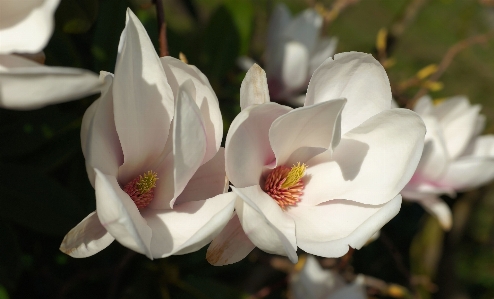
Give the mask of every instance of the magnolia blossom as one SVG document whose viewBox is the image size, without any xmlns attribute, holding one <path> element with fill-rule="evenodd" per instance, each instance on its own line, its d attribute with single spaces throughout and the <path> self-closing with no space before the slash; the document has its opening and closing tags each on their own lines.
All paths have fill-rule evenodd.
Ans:
<svg viewBox="0 0 494 299">
<path fill-rule="evenodd" d="M 81 133 L 82 146 L 89 178 L 96 191 L 96 209 L 65 236 L 60 250 L 74 257 L 86 257 L 94 254 L 105 248 L 115 239 L 123 245 L 150 258 L 159 258 L 175 254 L 183 254 L 197 250 L 211 241 L 230 219 L 233 212 L 234 195 L 230 193 L 223 194 L 225 187 L 224 151 L 220 146 L 223 127 L 217 99 L 206 77 L 196 68 L 171 57 L 159 58 L 144 28 L 135 15 L 128 9 L 126 26 L 121 36 L 115 74 L 101 72 L 105 84 L 101 97 L 90 106 L 84 115 Z"/>
<path fill-rule="evenodd" d="M 306 90 L 310 78 L 319 65 L 329 57 L 333 55 L 336 49 L 337 39 L 333 38 L 320 37 L 321 29 L 323 22 L 322 16 L 317 13 L 314 9 L 307 9 L 302 12 L 293 18 L 289 10 L 285 5 L 280 3 L 276 6 L 269 22 L 268 35 L 265 56 L 265 65 L 271 98 L 276 101 L 285 100 L 289 100 L 293 104 L 299 106 L 303 105 L 304 101 L 304 96 L 298 98 L 298 95 Z M 248 69 L 252 64 L 249 59 L 243 58 L 239 61 Z"/>
<path fill-rule="evenodd" d="M 101 85 L 97 75 L 91 72 L 80 69 L 57 67 L 49 67 L 11 53 L 34 53 L 35 55 L 24 55 L 32 58 L 45 47 L 53 31 L 54 15 L 55 10 L 61 0 L 0 0 L 0 107 L 14 109 L 33 109 L 83 97 L 100 91 Z"/>
<path fill-rule="evenodd" d="M 357 276 L 356 280 L 353 283 L 347 284 L 343 278 L 335 270 L 324 270 L 314 256 L 309 255 L 305 258 L 300 260 L 299 263 L 303 263 L 302 268 L 294 273 L 290 277 L 290 286 L 291 294 L 293 299 L 367 299 L 364 283 L 364 280 L 362 276 Z"/>
<path fill-rule="evenodd" d="M 448 206 L 438 197 L 442 194 L 447 194 L 455 197 L 456 192 L 478 187 L 494 179 L 494 135 L 487 135 L 479 136 L 485 126 L 485 117 L 479 114 L 480 105 L 471 105 L 466 97 L 458 96 L 447 99 L 438 104 L 434 105 L 430 97 L 426 96 L 419 99 L 414 109 L 423 119 L 427 128 L 427 133 L 425 139 L 424 151 L 418 167 L 410 182 L 406 186 L 402 193 L 406 199 L 417 201 L 423 205 L 425 209 L 437 216 L 444 229 L 449 230 L 452 224 L 451 212 Z"/>
<path fill-rule="evenodd" d="M 425 127 L 419 116 L 408 109 L 391 109 L 391 91 L 388 78 L 382 66 L 369 54 L 350 52 L 335 55 L 335 59 L 328 58 L 315 72 L 310 82 L 304 107 L 296 109 L 270 102 L 266 77 L 261 68 L 256 65 L 248 72 L 241 86 L 240 98 L 242 110 L 232 123 L 226 139 L 226 172 L 237 198 L 235 203 L 236 215 L 209 247 L 207 257 L 210 263 L 217 265 L 233 263 L 243 258 L 256 246 L 267 252 L 288 256 L 293 262 L 297 262 L 296 247 L 312 254 L 325 257 L 340 257 L 348 251 L 349 247 L 360 248 L 386 223 L 398 213 L 401 203 L 400 192 L 413 174 L 419 161 L 423 146 Z"/>
</svg>

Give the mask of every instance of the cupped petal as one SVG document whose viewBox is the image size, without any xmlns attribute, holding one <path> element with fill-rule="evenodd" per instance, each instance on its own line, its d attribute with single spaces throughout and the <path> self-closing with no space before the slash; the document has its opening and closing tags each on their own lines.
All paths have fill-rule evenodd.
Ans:
<svg viewBox="0 0 494 299">
<path fill-rule="evenodd" d="M 288 38 L 301 44 L 307 49 L 309 53 L 313 52 L 318 40 L 320 32 L 323 22 L 322 16 L 313 9 L 309 8 L 294 17 L 294 18 L 283 30 L 283 36 Z"/>
<path fill-rule="evenodd" d="M 77 225 L 66 234 L 59 249 L 66 254 L 76 258 L 85 258 L 93 255 L 104 249 L 112 243 L 114 239 L 101 224 L 96 213 L 97 212 L 92 212 Z"/>
<path fill-rule="evenodd" d="M 286 256 L 295 264 L 298 259 L 296 252 L 297 247 L 295 233 L 295 223 L 280 207 L 272 198 L 261 189 L 259 185 L 242 188 L 236 188 L 232 186 L 232 190 L 243 200 L 237 200 L 235 207 L 239 219 L 244 231 L 253 244 L 254 244 L 262 250 L 269 253 L 273 253 Z"/>
<path fill-rule="evenodd" d="M 281 77 L 283 86 L 286 90 L 287 93 L 293 92 L 305 89 L 307 83 L 309 62 L 309 51 L 306 46 L 299 42 L 295 41 L 286 41 L 284 44 L 283 59 L 281 73 Z"/>
<path fill-rule="evenodd" d="M 243 110 L 252 105 L 262 104 L 271 102 L 270 100 L 266 74 L 262 68 L 259 65 L 255 64 L 248 70 L 241 84 L 240 93 L 240 106 L 242 110 Z"/>
<path fill-rule="evenodd" d="M 205 200 L 205 199 L 213 197 L 224 192 L 225 189 L 228 189 L 228 181 L 226 177 L 224 148 L 220 148 L 215 157 L 199 167 L 187 184 L 185 188 L 177 198 L 174 204 L 179 204 L 191 201 Z"/>
<path fill-rule="evenodd" d="M 161 210 L 147 209 L 142 212 L 144 218 L 152 229 L 151 252 L 153 258 L 160 258 L 169 256 L 175 254 L 184 254 L 196 251 L 209 243 L 212 239 L 218 235 L 232 217 L 236 195 L 230 192 L 230 193 L 221 194 L 206 200 L 188 202 L 175 206 L 173 210 Z"/>
<path fill-rule="evenodd" d="M 168 135 L 170 124 L 173 117 L 174 98 L 165 73 L 151 41 L 144 28 L 133 12 L 128 8 L 126 26 L 121 36 L 115 71 L 113 90 L 114 98 L 114 104 L 115 122 L 124 155 L 124 162 L 119 171 L 119 181 L 125 184 L 155 166 L 164 148 Z"/>
<path fill-rule="evenodd" d="M 235 263 L 246 257 L 255 247 L 243 230 L 237 215 L 235 214 L 218 236 L 215 237 L 208 248 L 206 258 L 209 263 L 215 266 L 221 266 Z"/>
<path fill-rule="evenodd" d="M 289 165 L 298 162 L 306 162 L 311 158 L 329 149 L 332 152 L 339 142 L 341 138 L 341 120 L 340 115 L 346 102 L 344 98 L 324 102 L 314 105 L 295 109 L 281 116 L 274 121 L 269 131 L 269 138 L 276 160 L 276 165 Z"/>
<path fill-rule="evenodd" d="M 207 138 L 207 150 L 203 162 L 204 163 L 214 157 L 220 146 L 223 135 L 223 123 L 218 100 L 206 76 L 196 67 L 185 63 L 169 56 L 160 58 L 170 86 L 175 98 L 176 98 L 180 86 L 187 80 L 191 80 L 195 86 L 196 94 L 194 99 L 201 113 Z"/>
<path fill-rule="evenodd" d="M 262 173 L 265 167 L 275 161 L 275 158 L 269 142 L 269 130 L 274 120 L 292 110 L 291 108 L 274 103 L 268 103 L 266 104 L 251 106 L 239 113 L 231 124 L 227 135 L 225 148 L 226 170 L 227 176 L 234 186 L 239 188 L 246 187 L 258 184 Z"/>
<path fill-rule="evenodd" d="M 434 112 L 443 130 L 444 137 L 450 157 L 454 159 L 461 155 L 464 152 L 476 131 L 477 120 L 481 107 L 478 105 L 470 106 L 467 98 L 463 97 L 454 97 L 443 102 L 436 106 Z"/>
<path fill-rule="evenodd" d="M 438 181 L 439 185 L 452 188 L 459 191 L 475 188 L 485 184 L 494 179 L 494 157 L 477 157 L 469 156 L 467 157 L 461 157 L 450 164 L 443 177 Z"/>
<path fill-rule="evenodd" d="M 0 54 L 5 54 L 14 52 L 23 53 L 35 53 L 40 51 L 45 47 L 53 32 L 54 24 L 54 14 L 60 0 L 39 0 L 31 1 L 3 0 L 1 4 L 0 17 Z"/>
<path fill-rule="evenodd" d="M 104 174 L 97 169 L 95 169 L 96 174 L 95 185 L 97 214 L 100 222 L 105 229 L 120 243 L 126 247 L 135 251 L 143 254 L 152 259 L 151 248 L 151 243 L 152 231 L 132 200 L 120 187 L 117 180 L 114 176 Z"/>
<path fill-rule="evenodd" d="M 372 117 L 343 136 L 332 157 L 325 153 L 315 157 L 307 162 L 306 183 L 302 200 L 299 204 L 306 205 L 315 205 L 334 199 L 344 199 L 366 204 L 378 205 L 386 203 L 397 195 L 410 180 L 418 164 L 422 152 L 425 132 L 425 126 L 420 117 L 412 111 L 407 109 L 390 109 L 382 112 Z"/>
<path fill-rule="evenodd" d="M 305 106 L 309 106 L 321 102 L 339 98 L 346 98 L 348 101 L 342 113 L 342 134 L 344 134 L 364 122 L 364 121 L 386 109 L 390 109 L 392 100 L 390 84 L 386 72 L 380 63 L 369 54 L 354 52 L 335 54 L 334 59 L 328 58 L 313 74 L 308 88 Z"/>
<path fill-rule="evenodd" d="M 337 37 L 325 38 L 320 38 L 316 45 L 316 46 L 311 54 L 309 72 L 310 77 L 314 72 L 327 58 L 331 57 L 335 54 L 338 41 Z"/>
<path fill-rule="evenodd" d="M 359 249 L 380 229 L 399 212 L 402 200 L 400 195 L 397 196 L 385 204 L 379 205 L 367 205 L 343 199 L 333 200 L 326 202 L 316 206 L 307 206 L 299 205 L 291 207 L 286 212 L 294 219 L 295 223 L 298 247 L 309 253 L 324 257 L 333 258 L 340 257 L 347 253 L 350 247 Z"/>
<path fill-rule="evenodd" d="M 88 175 L 93 186 L 94 186 L 94 172 L 93 167 L 108 175 L 117 176 L 119 167 L 123 162 L 123 155 L 116 129 L 114 120 L 112 86 L 113 76 L 111 73 L 101 72 L 101 78 L 104 82 L 101 97 L 89 107 L 83 117 L 81 129 L 81 139 L 82 149 L 88 169 Z"/>
<path fill-rule="evenodd" d="M 427 212 L 436 217 L 439 222 L 441 226 L 445 231 L 449 231 L 452 226 L 453 218 L 451 210 L 447 204 L 441 199 L 435 195 L 428 195 L 420 199 L 416 200 Z"/>
<path fill-rule="evenodd" d="M 0 55 L 0 107 L 3 108 L 23 110 L 41 108 L 47 105 L 60 103 L 81 98 L 99 92 L 102 84 L 97 75 L 89 71 L 81 69 L 60 67 L 48 67 L 18 56 L 12 55 Z"/>
</svg>

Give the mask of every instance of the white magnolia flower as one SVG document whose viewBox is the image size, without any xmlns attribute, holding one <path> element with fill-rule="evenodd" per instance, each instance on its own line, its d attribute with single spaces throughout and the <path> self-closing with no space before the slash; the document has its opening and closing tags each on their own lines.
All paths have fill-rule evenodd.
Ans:
<svg viewBox="0 0 494 299">
<path fill-rule="evenodd" d="M 196 68 L 171 57 L 159 58 L 144 28 L 135 15 L 128 9 L 126 26 L 121 36 L 115 74 L 101 72 L 105 85 L 102 96 L 89 107 L 84 116 L 81 133 L 82 144 L 89 178 L 96 191 L 96 210 L 87 217 L 65 236 L 60 249 L 73 257 L 86 257 L 94 254 L 105 248 L 115 239 L 123 245 L 150 258 L 158 258 L 195 251 L 210 242 L 230 219 L 233 212 L 234 194 L 223 194 L 225 186 L 224 150 L 220 148 L 223 127 L 217 99 L 206 77 Z"/>
<path fill-rule="evenodd" d="M 418 114 L 406 109 L 391 109 L 391 91 L 387 75 L 381 65 L 371 55 L 354 52 L 335 54 L 335 60 L 329 58 L 315 72 L 309 85 L 305 107 L 294 109 L 270 102 L 265 74 L 257 64 L 248 72 L 242 84 L 240 98 L 242 111 L 231 124 L 226 141 L 226 172 L 238 197 L 235 206 L 237 217 L 232 218 L 226 228 L 209 246 L 207 258 L 212 264 L 221 265 L 235 262 L 243 258 L 256 246 L 265 251 L 288 256 L 294 263 L 297 259 L 296 251 L 298 247 L 311 254 L 326 257 L 340 257 L 348 251 L 349 247 L 360 248 L 386 223 L 398 213 L 401 203 L 400 192 L 413 174 L 419 161 L 423 146 L 425 127 Z"/>
<path fill-rule="evenodd" d="M 347 284 L 343 278 L 335 270 L 326 270 L 322 268 L 317 260 L 314 256 L 308 255 L 305 259 L 301 259 L 298 263 L 303 263 L 301 270 L 297 271 L 290 276 L 290 286 L 291 294 L 293 299 L 367 299 L 363 278 L 362 276 L 357 276 L 356 280 L 353 283 Z"/>
<path fill-rule="evenodd" d="M 414 109 L 423 119 L 427 128 L 424 149 L 419 165 L 414 175 L 401 194 L 406 198 L 417 201 L 437 217 L 444 229 L 449 230 L 452 224 L 451 212 L 448 206 L 438 197 L 442 194 L 448 194 L 455 197 L 456 192 L 471 189 L 485 184 L 494 178 L 494 135 L 487 135 L 479 136 L 485 126 L 485 117 L 479 114 L 481 107 L 477 105 L 471 105 L 466 97 L 458 96 L 447 99 L 437 105 L 433 104 L 430 97 L 426 96 L 418 100 Z"/>
<path fill-rule="evenodd" d="M 80 69 L 57 67 L 48 67 L 30 60 L 11 54 L 12 53 L 38 53 L 45 47 L 53 31 L 54 24 L 53 15 L 60 0 L 0 0 L 0 108 L 21 109 L 19 110 L 40 108 L 49 104 L 54 104 L 83 97 L 100 91 L 101 85 L 97 75 L 91 72 Z"/>
<path fill-rule="evenodd" d="M 322 16 L 313 9 L 307 9 L 292 18 L 290 11 L 284 4 L 280 3 L 276 6 L 269 22 L 268 35 L 265 56 L 265 65 L 271 98 L 276 101 L 287 100 L 298 107 L 304 103 L 298 95 L 306 90 L 310 78 L 316 69 L 329 57 L 333 56 L 336 49 L 337 39 L 333 38 L 320 37 L 321 29 L 323 22 Z M 246 58 L 241 58 L 238 63 L 247 69 L 252 65 L 253 61 Z"/>
</svg>

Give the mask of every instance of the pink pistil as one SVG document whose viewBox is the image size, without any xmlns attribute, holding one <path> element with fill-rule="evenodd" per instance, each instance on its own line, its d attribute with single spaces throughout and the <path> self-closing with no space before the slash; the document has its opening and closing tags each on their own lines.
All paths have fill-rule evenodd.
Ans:
<svg viewBox="0 0 494 299">
<path fill-rule="evenodd" d="M 264 191 L 274 199 L 283 210 L 288 206 L 296 205 L 296 203 L 300 201 L 300 197 L 303 193 L 302 191 L 304 188 L 304 183 L 301 178 L 293 185 L 289 187 L 283 188 L 282 185 L 287 180 L 287 176 L 291 169 L 290 167 L 282 166 L 278 166 L 268 174 L 264 187 Z"/>
<path fill-rule="evenodd" d="M 138 177 L 128 183 L 124 186 L 123 191 L 129 195 L 134 202 L 138 209 L 142 209 L 148 206 L 150 203 L 154 198 L 154 188 L 153 188 L 148 191 L 142 194 L 139 190 L 137 183 L 142 179 Z"/>
</svg>

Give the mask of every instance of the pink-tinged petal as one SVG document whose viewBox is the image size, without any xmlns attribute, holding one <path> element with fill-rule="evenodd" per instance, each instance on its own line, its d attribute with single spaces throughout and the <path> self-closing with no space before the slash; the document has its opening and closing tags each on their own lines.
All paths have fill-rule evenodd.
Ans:
<svg viewBox="0 0 494 299">
<path fill-rule="evenodd" d="M 421 117 L 426 126 L 427 131 L 425 136 L 423 153 L 416 171 L 416 178 L 420 177 L 421 180 L 434 181 L 438 179 L 442 176 L 451 160 L 444 140 L 442 129 L 436 118 L 428 115 L 426 115 Z"/>
<path fill-rule="evenodd" d="M 427 212 L 436 217 L 439 222 L 441 226 L 445 231 L 449 231 L 452 226 L 452 213 L 449 207 L 443 200 L 438 197 L 434 195 L 429 195 L 420 199 L 416 200 Z"/>
<path fill-rule="evenodd" d="M 473 136 L 476 131 L 477 120 L 479 112 L 481 108 L 479 105 L 470 106 L 467 98 L 463 97 L 454 97 L 441 103 L 435 107 L 434 113 L 438 120 L 442 128 L 447 148 L 451 158 L 456 158 L 464 152 Z"/>
<path fill-rule="evenodd" d="M 346 102 L 346 99 L 337 99 L 310 106 L 295 109 L 281 116 L 274 121 L 269 131 L 269 139 L 276 158 L 276 165 L 290 165 L 297 162 L 306 162 L 311 158 L 329 149 L 332 152 L 339 142 L 341 138 L 341 123 L 340 114 Z"/>
<path fill-rule="evenodd" d="M 281 42 L 283 30 L 287 27 L 291 20 L 291 14 L 289 10 L 286 5 L 282 3 L 278 3 L 275 7 L 271 15 L 269 22 L 267 37 L 266 46 L 266 64 L 272 63 L 275 59 L 277 50 Z M 277 68 L 281 68 L 280 64 Z"/>
<path fill-rule="evenodd" d="M 445 174 L 438 183 L 443 186 L 452 188 L 459 191 L 475 188 L 485 184 L 494 179 L 494 157 L 479 157 L 469 156 L 467 157 L 461 157 L 450 164 Z"/>
<path fill-rule="evenodd" d="M 106 175 L 95 168 L 96 174 L 95 185 L 97 213 L 100 222 L 107 231 L 120 243 L 126 247 L 135 251 L 143 254 L 152 259 L 151 248 L 151 243 L 152 231 L 132 200 L 121 188 L 118 183 L 116 178 L 110 175 Z"/>
<path fill-rule="evenodd" d="M 44 0 L 30 1 L 4 0 L 1 3 L 0 18 L 0 54 L 16 52 L 23 53 L 35 53 L 40 51 L 45 47 L 53 32 L 54 24 L 54 14 L 60 0 Z"/>
<path fill-rule="evenodd" d="M 176 254 L 184 254 L 196 251 L 212 241 L 212 239 L 218 235 L 232 217 L 236 195 L 230 192 L 205 200 L 189 202 L 174 206 L 174 210 L 162 210 L 146 209 L 142 213 L 153 232 L 151 243 L 152 258 L 160 258 Z"/>
<path fill-rule="evenodd" d="M 187 184 L 185 188 L 177 198 L 175 202 L 175 205 L 191 201 L 204 200 L 215 196 L 224 193 L 225 185 L 228 190 L 228 181 L 226 177 L 224 148 L 220 148 L 215 157 L 199 167 Z"/>
<path fill-rule="evenodd" d="M 342 113 L 342 134 L 344 134 L 364 122 L 364 121 L 386 109 L 390 109 L 392 98 L 390 84 L 386 72 L 380 63 L 369 54 L 354 52 L 335 54 L 334 59 L 328 58 L 313 74 L 309 84 L 305 106 L 313 105 L 321 102 L 339 98 L 346 98 L 348 101 Z"/>
<path fill-rule="evenodd" d="M 101 78 L 104 82 L 104 86 L 102 92 L 101 97 L 88 108 L 83 118 L 81 130 L 81 140 L 82 148 L 88 170 L 88 175 L 93 186 L 94 186 L 94 172 L 93 167 L 108 175 L 117 176 L 119 167 L 123 162 L 123 155 L 116 129 L 114 123 L 112 85 L 113 77 L 111 73 L 101 72 Z"/>
<path fill-rule="evenodd" d="M 313 9 L 306 9 L 295 17 L 284 29 L 283 33 L 284 37 L 288 37 L 288 38 L 301 44 L 307 49 L 309 53 L 313 52 L 318 40 L 320 31 L 323 21 L 322 16 Z"/>
<path fill-rule="evenodd" d="M 332 157 L 325 153 L 315 157 L 307 162 L 308 167 L 306 171 L 306 184 L 300 205 L 314 205 L 334 199 L 344 199 L 366 204 L 378 205 L 386 203 L 397 195 L 409 181 L 414 173 L 421 156 L 425 131 L 424 123 L 418 115 L 409 109 L 389 109 L 376 115 L 344 135 L 334 152 Z"/>
<path fill-rule="evenodd" d="M 176 98 L 180 85 L 189 80 L 193 81 L 196 91 L 196 95 L 194 99 L 201 113 L 207 137 L 207 150 L 203 162 L 204 163 L 214 157 L 220 146 L 223 135 L 223 123 L 218 100 L 207 78 L 199 69 L 192 65 L 189 65 L 177 59 L 167 56 L 160 58 L 169 83 L 175 98 Z"/>
<path fill-rule="evenodd" d="M 97 212 L 92 212 L 77 225 L 66 234 L 59 249 L 66 254 L 76 258 L 85 258 L 93 255 L 104 249 L 112 243 L 114 239 L 101 224 L 96 213 Z"/>
<path fill-rule="evenodd" d="M 478 137 L 472 142 L 471 142 L 469 146 L 463 155 L 463 156 L 486 157 L 494 157 L 494 135 L 484 135 Z"/>
<path fill-rule="evenodd" d="M 113 89 L 114 97 L 114 103 L 115 123 L 124 154 L 124 163 L 119 170 L 119 182 L 126 183 L 155 166 L 165 145 L 168 135 L 170 123 L 173 117 L 173 94 L 167 81 L 167 77 L 152 43 L 143 26 L 132 11 L 128 8 L 126 26 L 121 36 L 116 65 Z"/>
<path fill-rule="evenodd" d="M 320 65 L 328 58 L 333 56 L 336 51 L 338 40 L 335 36 L 331 38 L 323 38 L 319 39 L 315 48 L 311 54 L 310 62 L 309 75 L 311 76 Z"/>
<path fill-rule="evenodd" d="M 334 270 L 326 270 L 322 268 L 316 258 L 312 255 L 308 255 L 303 265 L 302 269 L 291 276 L 291 281 L 290 285 L 295 299 L 315 299 L 332 298 L 331 295 L 337 290 L 345 286 L 345 280 Z M 301 258 L 299 263 L 304 261 Z"/>
<path fill-rule="evenodd" d="M 284 44 L 284 49 L 281 76 L 284 88 L 286 88 L 288 92 L 294 92 L 305 88 L 307 83 L 309 62 L 309 51 L 306 46 L 299 42 L 293 41 L 286 41 Z"/>
<path fill-rule="evenodd" d="M 237 215 L 235 214 L 218 236 L 217 235 L 208 248 L 206 258 L 209 263 L 215 266 L 221 266 L 235 263 L 246 257 L 255 247 L 255 246 L 249 239 L 243 230 Z"/>
<path fill-rule="evenodd" d="M 12 55 L 0 55 L 0 107 L 4 108 L 21 110 L 42 108 L 47 105 L 60 103 L 81 98 L 99 92 L 102 84 L 97 75 L 89 71 L 81 69 L 60 67 L 48 67 L 18 56 Z"/>
<path fill-rule="evenodd" d="M 158 177 L 165 177 L 170 174 L 170 170 L 163 167 L 173 165 L 173 198 L 169 201 L 167 196 L 163 196 L 163 192 L 168 193 L 165 189 L 170 182 L 167 178 L 162 182 L 157 183 L 156 196 L 149 206 L 154 209 L 166 209 L 173 208 L 176 199 L 182 192 L 191 178 L 201 165 L 206 151 L 206 135 L 201 114 L 194 100 L 196 92 L 192 80 L 188 80 L 181 85 L 177 94 L 173 124 L 173 143 L 173 160 L 169 161 L 170 157 L 168 155 L 157 170 Z"/>
<path fill-rule="evenodd" d="M 434 107 L 431 96 L 426 95 L 426 96 L 421 97 L 416 103 L 413 109 L 416 113 L 423 117 L 429 115 L 433 113 Z"/>
<path fill-rule="evenodd" d="M 291 207 L 286 211 L 295 221 L 297 240 L 297 244 L 300 248 L 309 253 L 320 256 L 333 258 L 342 256 L 347 253 L 350 247 L 359 249 L 380 229 L 399 212 L 401 205 L 401 196 L 399 195 L 383 205 L 367 205 L 342 199 L 328 201 L 317 206 L 304 206 L 300 205 Z"/>
<path fill-rule="evenodd" d="M 242 110 L 243 110 L 252 105 L 262 104 L 271 102 L 270 100 L 266 74 L 262 68 L 259 65 L 255 64 L 248 70 L 245 77 L 242 82 L 240 90 L 240 106 Z"/>
<path fill-rule="evenodd" d="M 269 130 L 274 120 L 292 110 L 291 108 L 274 103 L 267 103 L 261 105 L 251 106 L 239 113 L 231 124 L 227 135 L 225 148 L 226 170 L 227 175 L 232 184 L 239 188 L 250 186 L 258 184 L 262 173 L 266 166 L 276 161 L 269 140 Z"/>
<path fill-rule="evenodd" d="M 294 264 L 298 259 L 296 252 L 297 247 L 296 243 L 295 228 L 295 223 L 279 206 L 274 199 L 261 190 L 259 185 L 242 188 L 236 188 L 232 186 L 232 190 L 243 200 L 237 200 L 235 207 L 239 219 L 244 231 L 253 244 L 254 244 L 262 250 L 266 252 L 287 256 Z"/>
</svg>

